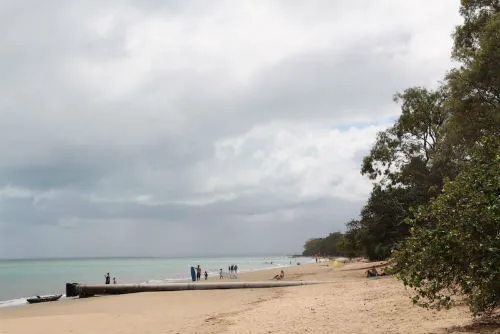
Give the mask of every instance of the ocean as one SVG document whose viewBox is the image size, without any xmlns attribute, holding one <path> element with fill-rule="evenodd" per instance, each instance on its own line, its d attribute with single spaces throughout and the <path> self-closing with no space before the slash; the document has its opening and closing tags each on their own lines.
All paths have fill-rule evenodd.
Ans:
<svg viewBox="0 0 500 334">
<path fill-rule="evenodd" d="M 226 273 L 230 265 L 234 264 L 238 265 L 238 272 L 244 272 L 298 265 L 297 263 L 311 263 L 315 259 L 307 258 L 293 258 L 286 256 L 273 256 L 261 257 L 225 257 L 203 258 L 89 258 L 67 259 L 40 259 L 0 260 L 0 307 L 12 306 L 26 304 L 26 298 L 38 295 L 65 293 L 65 283 L 72 282 L 94 284 L 104 283 L 106 273 L 110 273 L 111 279 L 115 276 L 118 283 L 157 283 L 179 281 L 190 279 L 190 267 L 200 265 L 203 271 L 207 271 L 210 277 L 217 276 L 221 267 Z"/>
</svg>

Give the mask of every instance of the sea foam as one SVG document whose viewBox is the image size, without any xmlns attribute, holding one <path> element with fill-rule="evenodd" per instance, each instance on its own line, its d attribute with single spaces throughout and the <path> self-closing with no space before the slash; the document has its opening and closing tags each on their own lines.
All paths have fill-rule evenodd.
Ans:
<svg viewBox="0 0 500 334">
<path fill-rule="evenodd" d="M 32 297 L 26 297 L 24 298 L 18 298 L 10 300 L 0 301 L 0 308 L 8 307 L 12 307 L 19 306 L 28 305 L 27 299 Z M 70 297 L 69 299 L 64 293 L 61 298 L 57 301 L 72 299 L 74 299 Z"/>
<path fill-rule="evenodd" d="M 8 307 L 19 306 L 27 304 L 27 298 L 20 298 L 16 299 L 8 300 L 4 301 L 0 301 L 0 308 L 4 307 Z"/>
</svg>

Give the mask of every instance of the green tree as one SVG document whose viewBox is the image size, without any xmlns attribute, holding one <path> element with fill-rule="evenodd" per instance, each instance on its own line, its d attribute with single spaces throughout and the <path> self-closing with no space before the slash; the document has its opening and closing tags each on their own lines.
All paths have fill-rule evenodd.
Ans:
<svg viewBox="0 0 500 334">
<path fill-rule="evenodd" d="M 337 256 L 342 254 L 338 246 L 343 237 L 343 234 L 339 232 L 331 233 L 326 237 L 324 238 L 313 238 L 305 242 L 303 254 L 305 256 L 313 256 L 317 254 L 324 256 Z"/>
<path fill-rule="evenodd" d="M 447 84 L 449 88 L 449 98 L 446 103 L 451 112 L 450 118 L 447 125 L 447 136 L 442 146 L 442 151 L 459 164 L 470 156 L 470 151 L 479 141 L 482 136 L 500 136 L 500 3 L 495 0 L 469 0 L 462 2 L 461 12 L 464 17 L 464 24 L 458 27 L 455 34 L 455 43 L 453 53 L 454 58 L 461 62 L 461 66 L 451 71 L 447 77 Z"/>
<path fill-rule="evenodd" d="M 362 249 L 363 249 L 360 238 L 360 230 L 361 226 L 359 220 L 351 220 L 346 224 L 347 228 L 347 232 L 343 235 L 338 244 L 338 248 L 341 255 L 346 257 L 351 258 L 363 255 Z"/>
<path fill-rule="evenodd" d="M 427 205 L 419 208 L 414 219 L 409 220 L 412 227 L 412 234 L 407 240 L 400 244 L 394 254 L 394 270 L 405 285 L 417 289 L 414 302 L 422 306 L 436 308 L 449 307 L 457 294 L 465 296 L 474 316 L 488 313 L 500 305 L 500 142 L 498 137 L 489 137 L 476 146 L 470 162 L 466 164 L 454 181 L 447 181 L 441 194 Z"/>
<path fill-rule="evenodd" d="M 409 215 L 409 208 L 413 203 L 418 202 L 415 197 L 414 189 L 401 187 L 395 188 L 383 188 L 379 186 L 375 186 L 366 204 L 361 211 L 361 217 L 358 229 L 356 233 L 361 250 L 364 256 L 371 260 L 381 260 L 390 256 L 392 250 L 397 242 L 408 236 L 409 232 L 409 227 L 405 220 Z"/>
<path fill-rule="evenodd" d="M 465 22 L 457 27 L 454 37 L 453 57 L 461 65 L 448 73 L 440 88 L 434 91 L 418 87 L 411 88 L 395 95 L 395 100 L 401 104 L 401 115 L 392 127 L 378 134 L 376 142 L 362 164 L 361 173 L 374 181 L 374 187 L 358 221 L 350 221 L 346 235 L 340 241 L 340 249 L 360 252 L 372 259 L 380 259 L 388 256 L 394 244 L 398 245 L 394 254 L 394 270 L 405 284 L 416 289 L 415 303 L 430 307 L 448 307 L 456 294 L 465 295 L 474 315 L 486 314 L 499 305 L 500 285 L 499 281 L 500 255 L 499 189 L 500 87 L 500 2 L 496 0 L 462 0 L 460 10 Z"/>
<path fill-rule="evenodd" d="M 432 91 L 418 87 L 411 88 L 395 95 L 395 101 L 401 102 L 401 115 L 392 127 L 378 134 L 377 139 L 368 156 L 364 157 L 361 173 L 376 181 L 371 196 L 361 215 L 360 226 L 356 231 L 365 255 L 372 259 L 378 259 L 382 256 L 387 256 L 392 242 L 406 238 L 408 230 L 404 219 L 412 217 L 411 208 L 427 203 L 432 198 L 440 194 L 445 178 L 454 179 L 460 171 L 464 162 L 470 161 L 472 150 L 479 141 L 482 136 L 500 136 L 500 18 L 498 1 L 482 0 L 463 0 L 460 11 L 465 20 L 456 30 L 453 57 L 463 63 L 460 67 L 449 72 L 444 83 L 438 90 Z"/>
<path fill-rule="evenodd" d="M 445 123 L 449 113 L 445 103 L 448 94 L 445 87 L 432 91 L 415 86 L 395 95 L 395 101 L 401 104 L 401 115 L 392 127 L 379 133 L 376 141 L 369 154 L 364 158 L 361 173 L 376 181 L 369 199 L 361 212 L 359 227 L 355 232 L 359 241 L 360 251 L 371 260 L 379 260 L 388 257 L 396 243 L 408 236 L 408 226 L 404 220 L 410 216 L 410 207 L 425 203 L 440 191 L 444 177 L 450 173 L 446 159 L 442 159 L 437 150 L 444 135 Z"/>
<path fill-rule="evenodd" d="M 464 295 L 474 315 L 487 314 L 499 305 L 500 291 L 500 214 L 499 210 L 500 180 L 499 142 L 500 134 L 500 3 L 496 0 L 462 0 L 460 12 L 464 18 L 464 24 L 457 28 L 454 37 L 453 57 L 461 63 L 460 67 L 454 69 L 447 75 L 444 88 L 446 96 L 442 106 L 448 113 L 442 128 L 442 137 L 435 147 L 433 168 L 448 178 L 442 190 L 435 193 L 436 197 L 415 210 L 415 215 L 406 220 L 412 225 L 411 236 L 399 245 L 394 255 L 394 270 L 406 285 L 415 288 L 417 294 L 414 299 L 417 304 L 428 307 L 449 307 L 456 295 Z"/>
<path fill-rule="evenodd" d="M 445 104 L 447 93 L 445 87 L 435 91 L 430 91 L 424 88 L 413 87 L 395 95 L 395 101 L 401 103 L 401 115 L 392 127 L 378 134 L 377 139 L 369 154 L 364 158 L 361 173 L 370 177 L 375 183 L 369 199 L 361 212 L 361 217 L 358 227 L 355 232 L 359 241 L 360 251 L 371 260 L 379 260 L 390 256 L 391 250 L 397 242 L 408 236 L 408 226 L 404 220 L 410 216 L 410 207 L 426 203 L 431 197 L 439 192 L 442 186 L 443 179 L 449 171 L 446 167 L 446 161 L 440 158 L 437 152 L 439 144 L 444 134 L 444 127 L 448 114 Z"/>
<path fill-rule="evenodd" d="M 361 170 L 362 174 L 384 186 L 424 186 L 429 187 L 441 178 L 441 174 L 432 169 L 437 146 L 442 136 L 442 130 L 448 113 L 444 105 L 446 94 L 445 90 L 429 91 L 425 88 L 413 87 L 395 95 L 395 101 L 401 103 L 401 115 L 392 127 L 378 134 L 376 142 L 372 148 L 369 155 L 364 158 Z"/>
<path fill-rule="evenodd" d="M 341 255 L 338 245 L 343 235 L 339 232 L 334 232 L 336 233 L 331 233 L 325 238 L 323 240 L 320 251 L 320 254 L 330 256 L 337 256 Z"/>
<path fill-rule="evenodd" d="M 313 256 L 321 252 L 321 246 L 323 239 L 321 238 L 312 238 L 310 239 L 305 242 L 304 247 L 303 255 L 306 256 Z"/>
<path fill-rule="evenodd" d="M 461 0 L 460 14 L 464 17 L 464 23 L 456 28 L 454 36 L 454 40 L 453 57 L 463 63 L 468 64 L 472 62 L 477 58 L 477 54 L 481 48 L 480 46 L 482 37 L 482 33 L 490 22 L 492 17 L 500 11 L 500 3 L 496 0 Z"/>
</svg>

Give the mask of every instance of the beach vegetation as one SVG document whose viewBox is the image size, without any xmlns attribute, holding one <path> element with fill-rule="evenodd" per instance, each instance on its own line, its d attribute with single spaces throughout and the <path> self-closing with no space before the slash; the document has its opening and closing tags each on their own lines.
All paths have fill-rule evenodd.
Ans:
<svg viewBox="0 0 500 334">
<path fill-rule="evenodd" d="M 330 233 L 326 238 L 314 238 L 310 239 L 305 243 L 304 247 L 303 256 L 314 256 L 318 254 L 322 256 L 337 256 L 341 255 L 341 251 L 339 248 L 339 243 L 342 238 L 343 234 L 339 232 Z"/>
<path fill-rule="evenodd" d="M 413 206 L 410 214 L 406 221 L 410 227 L 410 236 L 398 244 L 393 255 L 393 270 L 404 284 L 415 289 L 414 302 L 420 306 L 435 308 L 449 307 L 457 296 L 463 297 L 475 316 L 490 315 L 500 304 L 500 3 L 496 1 L 463 0 L 460 11 L 464 19 L 464 24 L 456 28 L 453 55 L 454 59 L 461 62 L 461 66 L 452 70 L 445 78 L 447 96 L 444 103 L 449 112 L 444 128 L 444 134 L 436 152 L 440 162 L 448 168 L 443 188 L 425 204 Z"/>
<path fill-rule="evenodd" d="M 405 285 L 415 289 L 413 300 L 417 305 L 433 308 L 449 308 L 458 297 L 465 301 L 474 315 L 491 314 L 500 304 L 500 169 L 500 2 L 496 0 L 462 0 L 459 8 L 464 22 L 455 29 L 452 56 L 456 66 L 447 73 L 437 88 L 411 87 L 395 95 L 394 100 L 401 105 L 401 113 L 392 126 L 377 135 L 375 143 L 361 164 L 361 173 L 373 181 L 372 191 L 358 219 L 347 222 L 345 233 L 338 242 L 337 248 L 352 255 L 362 255 L 371 260 L 390 259 L 393 272 Z"/>
<path fill-rule="evenodd" d="M 422 306 L 436 308 L 449 308 L 457 296 L 461 298 L 465 297 L 473 314 L 478 315 L 491 313 L 500 303 L 500 138 L 489 137 L 482 140 L 481 144 L 477 145 L 470 161 L 453 181 L 447 180 L 441 193 L 426 205 L 418 208 L 412 218 L 408 219 L 408 223 L 411 227 L 411 235 L 398 246 L 393 255 L 393 270 L 406 286 L 414 288 L 417 293 L 413 298 L 414 303 Z"/>
</svg>

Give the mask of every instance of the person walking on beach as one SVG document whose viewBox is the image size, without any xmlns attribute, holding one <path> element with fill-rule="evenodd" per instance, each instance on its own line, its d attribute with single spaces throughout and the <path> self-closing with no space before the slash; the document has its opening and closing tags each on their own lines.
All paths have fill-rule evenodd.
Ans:
<svg viewBox="0 0 500 334">
<path fill-rule="evenodd" d="M 223 279 L 223 270 L 221 267 L 220 272 L 220 279 Z"/>
<path fill-rule="evenodd" d="M 207 280 L 208 276 L 208 274 L 206 270 L 204 273 L 205 280 Z"/>
<path fill-rule="evenodd" d="M 237 274 L 238 266 L 236 265 L 234 265 L 234 273 Z"/>
<path fill-rule="evenodd" d="M 200 281 L 201 277 L 201 273 L 202 271 L 200 265 L 198 265 L 196 269 L 197 274 L 196 275 L 197 281 Z"/>
<path fill-rule="evenodd" d="M 105 276 L 105 284 L 110 284 L 110 275 L 108 272 Z"/>
</svg>

